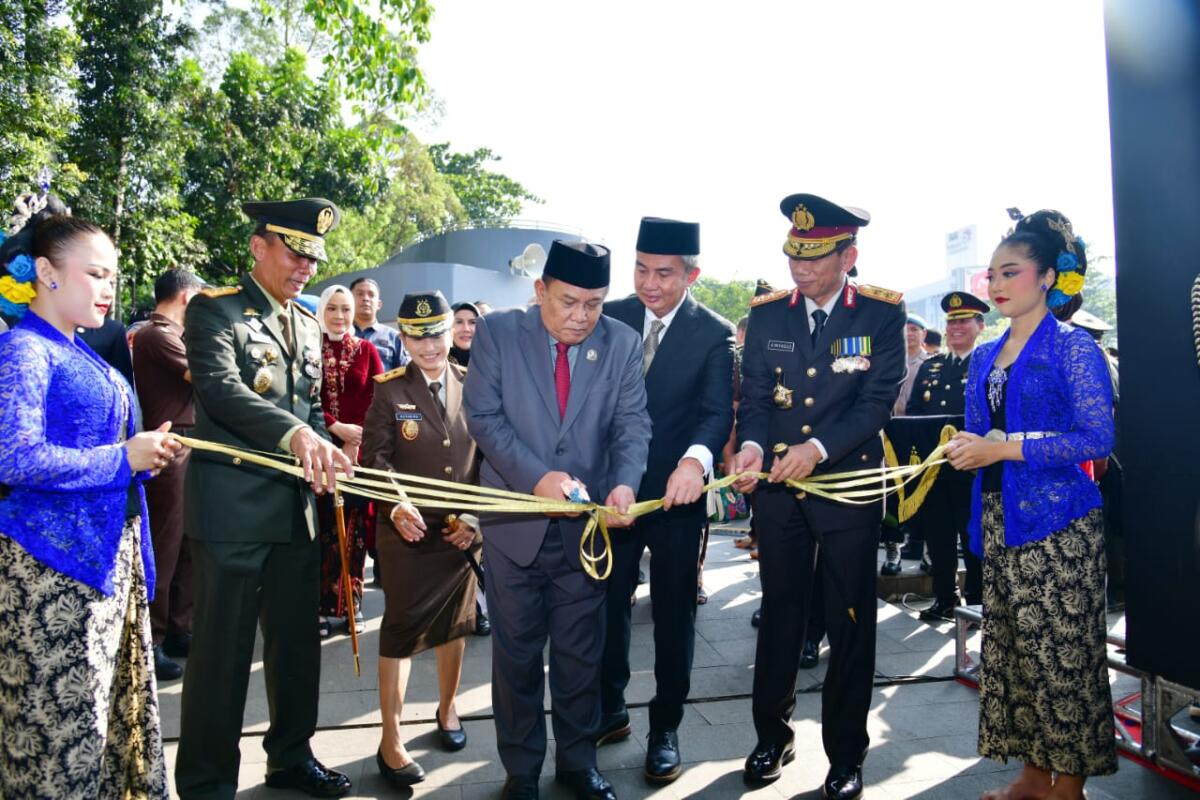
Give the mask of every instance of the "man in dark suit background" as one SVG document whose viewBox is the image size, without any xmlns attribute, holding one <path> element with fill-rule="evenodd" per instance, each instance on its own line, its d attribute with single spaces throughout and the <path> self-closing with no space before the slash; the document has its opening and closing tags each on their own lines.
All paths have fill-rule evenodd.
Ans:
<svg viewBox="0 0 1200 800">
<path fill-rule="evenodd" d="M 741 448 L 735 459 L 735 472 L 769 472 L 766 482 L 748 478 L 734 485 L 741 491 L 755 490 L 763 600 L 754 671 L 753 714 L 759 741 L 745 763 L 745 779 L 752 784 L 774 781 L 795 753 L 791 717 L 795 704 L 795 683 L 814 576 L 814 554 L 819 545 L 825 620 L 832 650 L 822 693 L 822 737 L 830 768 L 822 788 L 830 800 L 854 800 L 862 796 L 862 764 L 869 742 L 866 725 L 874 675 L 876 618 L 875 569 L 882 504 L 846 505 L 798 492 L 783 481 L 882 466 L 882 433 L 905 376 L 904 307 L 898 292 L 851 283 L 857 257 L 857 232 L 870 218 L 866 211 L 841 206 L 809 193 L 785 197 L 779 208 L 793 224 L 783 247 L 796 288 L 754 298 L 744 351 L 742 395 L 736 429 Z"/>
<path fill-rule="evenodd" d="M 483 455 L 480 484 L 563 501 L 572 482 L 582 483 L 591 497 L 624 513 L 633 502 L 645 468 L 651 432 L 642 373 L 642 347 L 638 336 L 626 326 L 600 314 L 609 283 L 609 252 L 601 246 L 555 241 L 536 285 L 537 306 L 495 312 L 479 319 L 463 393 L 469 429 Z M 612 786 L 597 769 L 594 739 L 600 720 L 600 665 L 604 636 L 604 584 L 585 574 L 579 551 L 586 518 L 481 514 L 493 644 L 493 703 L 499 755 L 507 774 L 503 798 L 536 798 L 545 749 L 543 648 L 550 639 L 549 681 L 556 748 L 556 778 L 580 798 L 616 799 Z M 619 515 L 610 524 L 627 526 L 631 520 Z"/>
<path fill-rule="evenodd" d="M 627 739 L 631 731 L 623 693 L 630 679 L 629 655 L 631 620 L 629 597 L 636 588 L 640 558 L 646 547 L 651 550 L 650 587 L 654 626 L 656 694 L 649 706 L 650 728 L 645 766 L 646 778 L 660 784 L 675 780 L 682 770 L 677 731 L 688 694 L 693 656 L 699 554 L 706 521 L 703 488 L 732 426 L 734 328 L 730 323 L 695 301 L 687 291 L 699 274 L 699 224 L 644 217 L 639 230 L 634 275 L 635 296 L 605 304 L 603 313 L 628 325 L 641 337 L 648 407 L 653 429 L 646 472 L 637 499 L 665 498 L 664 509 L 637 519 L 631 530 L 613 539 L 614 563 L 607 585 L 607 624 L 602 676 L 603 717 L 597 744 Z"/>
</svg>

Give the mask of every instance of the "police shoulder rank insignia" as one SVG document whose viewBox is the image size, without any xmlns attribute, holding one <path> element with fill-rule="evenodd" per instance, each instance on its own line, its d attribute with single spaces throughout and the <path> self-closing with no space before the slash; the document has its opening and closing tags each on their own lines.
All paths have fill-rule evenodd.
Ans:
<svg viewBox="0 0 1200 800">
<path fill-rule="evenodd" d="M 793 290 L 785 289 L 781 289 L 770 293 L 757 296 L 751 299 L 749 304 L 751 308 L 781 299 L 790 295 Z"/>
<path fill-rule="evenodd" d="M 207 297 L 216 298 L 227 296 L 239 293 L 242 288 L 239 284 L 238 286 L 216 287 L 210 287 L 202 290 L 200 293 Z"/>
<path fill-rule="evenodd" d="M 299 312 L 304 316 L 308 317 L 314 321 L 319 321 L 315 314 L 299 303 L 295 303 L 294 306 L 295 310 Z"/>
<path fill-rule="evenodd" d="M 903 298 L 903 293 L 888 289 L 864 284 L 861 284 L 857 286 L 859 294 L 872 299 L 878 300 L 892 304 L 899 304 Z"/>
<path fill-rule="evenodd" d="M 393 379 L 404 375 L 406 370 L 406 366 L 402 366 L 374 376 L 374 380 L 379 383 L 383 383 Z"/>
</svg>

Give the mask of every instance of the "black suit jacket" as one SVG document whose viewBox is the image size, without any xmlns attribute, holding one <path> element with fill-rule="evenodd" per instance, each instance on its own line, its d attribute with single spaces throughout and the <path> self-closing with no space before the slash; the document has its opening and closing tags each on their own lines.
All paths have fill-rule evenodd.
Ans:
<svg viewBox="0 0 1200 800">
<path fill-rule="evenodd" d="M 769 471 L 774 460 L 773 447 L 778 444 L 797 445 L 816 437 L 826 449 L 829 458 L 817 466 L 816 474 L 847 472 L 880 465 L 883 457 L 881 431 L 888 421 L 906 371 L 904 332 L 906 311 L 898 295 L 846 285 L 816 344 L 812 343 L 804 299 L 792 291 L 763 296 L 750 312 L 743 357 L 742 399 L 737 414 L 738 446 L 752 440 L 764 449 L 764 471 Z M 867 517 L 880 518 L 882 505 L 853 506 L 807 496 L 801 500 L 811 520 L 825 529 L 840 529 L 848 525 L 867 524 Z M 865 339 L 871 343 L 867 370 L 834 370 L 834 348 L 844 340 Z M 792 391 L 792 408 L 779 408 L 772 398 L 777 383 Z M 868 296 L 867 292 L 889 297 L 893 302 Z"/>
<path fill-rule="evenodd" d="M 722 448 L 728 439 L 733 420 L 731 379 L 734 347 L 734 329 L 730 323 L 688 295 L 662 337 L 649 371 L 645 376 L 648 409 L 653 429 L 646 471 L 638 495 L 638 500 L 657 499 L 664 495 L 667 480 L 688 448 L 695 443 L 707 447 L 715 460 L 719 460 Z M 642 338 L 646 308 L 636 295 L 604 304 L 604 314 L 628 325 Z M 688 506 L 672 508 L 671 515 L 705 515 L 704 498 Z"/>
<path fill-rule="evenodd" d="M 119 322 L 107 317 L 101 327 L 92 329 L 79 328 L 77 333 L 89 347 L 123 375 L 131 387 L 134 385 L 134 378 L 131 354 L 126 336 L 126 327 Z"/>
</svg>

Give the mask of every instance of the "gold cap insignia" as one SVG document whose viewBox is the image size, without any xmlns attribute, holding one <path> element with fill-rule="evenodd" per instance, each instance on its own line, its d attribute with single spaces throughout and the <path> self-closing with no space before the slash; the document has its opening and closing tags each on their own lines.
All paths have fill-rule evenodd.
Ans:
<svg viewBox="0 0 1200 800">
<path fill-rule="evenodd" d="M 958 308 L 962 306 L 963 302 L 961 296 L 957 294 L 952 294 L 947 304 L 952 308 Z"/>
<path fill-rule="evenodd" d="M 316 232 L 322 236 L 332 227 L 334 220 L 334 214 L 333 209 L 329 207 L 325 207 L 318 214 L 316 222 Z"/>
<path fill-rule="evenodd" d="M 432 311 L 431 304 L 426 300 L 422 299 L 416 304 L 415 312 L 418 317 L 427 317 L 431 315 Z"/>
<path fill-rule="evenodd" d="M 815 225 L 815 220 L 813 216 L 807 209 L 804 204 L 798 204 L 792 213 L 792 220 L 795 227 L 799 230 L 804 231 L 811 230 Z"/>
</svg>

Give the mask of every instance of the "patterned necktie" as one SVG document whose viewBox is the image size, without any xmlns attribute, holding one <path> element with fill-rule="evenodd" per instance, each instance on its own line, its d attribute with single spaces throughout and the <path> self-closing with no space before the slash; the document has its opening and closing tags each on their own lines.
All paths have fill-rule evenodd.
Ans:
<svg viewBox="0 0 1200 800">
<path fill-rule="evenodd" d="M 569 396 L 571 379 L 568 355 L 569 345 L 557 341 L 555 345 L 557 353 L 554 373 L 555 385 L 561 421 L 565 416 Z"/>
<path fill-rule="evenodd" d="M 291 320 L 288 311 L 285 309 L 280 313 L 278 318 L 281 326 L 284 338 L 284 344 L 286 351 L 290 354 L 294 351 L 291 327 Z"/>
<path fill-rule="evenodd" d="M 815 309 L 811 315 L 814 322 L 814 326 L 811 335 L 812 343 L 815 349 L 818 340 L 824 328 L 828 315 L 823 309 Z"/>
<path fill-rule="evenodd" d="M 659 345 L 659 339 L 661 331 L 666 327 L 661 320 L 656 319 L 651 322 L 651 327 L 650 332 L 644 342 L 643 348 L 644 362 L 643 374 L 645 375 L 649 370 Z"/>
<path fill-rule="evenodd" d="M 440 382 L 434 381 L 429 384 L 429 388 L 436 406 L 443 420 L 446 418 L 446 409 L 441 399 L 440 394 L 442 386 Z"/>
</svg>

